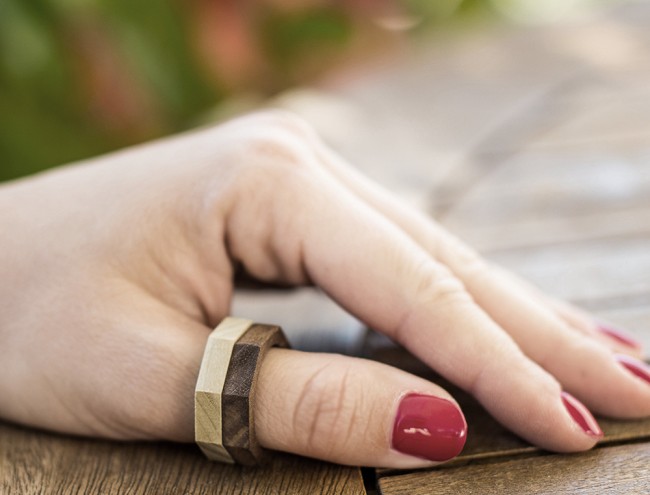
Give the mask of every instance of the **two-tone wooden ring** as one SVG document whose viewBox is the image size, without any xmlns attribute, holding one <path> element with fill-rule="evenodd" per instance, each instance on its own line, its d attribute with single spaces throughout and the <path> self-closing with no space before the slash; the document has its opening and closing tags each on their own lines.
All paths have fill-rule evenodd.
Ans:
<svg viewBox="0 0 650 495">
<path fill-rule="evenodd" d="M 255 323 L 250 320 L 228 317 L 223 320 L 209 336 L 200 369 L 195 391 L 195 441 L 210 460 L 248 465 L 258 464 L 263 460 L 264 452 L 256 440 L 254 424 L 254 401 L 257 379 L 261 363 L 267 351 L 272 347 L 290 347 L 280 327 Z"/>
</svg>

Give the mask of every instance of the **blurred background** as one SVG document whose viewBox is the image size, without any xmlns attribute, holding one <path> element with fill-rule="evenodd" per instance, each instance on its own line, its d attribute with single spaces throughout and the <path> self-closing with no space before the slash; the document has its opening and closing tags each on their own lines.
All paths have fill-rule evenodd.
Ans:
<svg viewBox="0 0 650 495">
<path fill-rule="evenodd" d="M 126 0 L 0 0 L 0 180 L 7 180 L 217 120 L 254 106 L 290 88 L 312 83 L 344 68 L 361 67 L 383 57 L 410 49 L 434 33 L 470 31 L 485 23 L 540 24 L 584 12 L 603 1 L 467 0 L 355 0 L 334 2 L 322 0 L 160 0 L 152 10 L 143 3 Z"/>
<path fill-rule="evenodd" d="M 631 329 L 650 346 L 650 202 L 650 0 L 573 0 L 158 0 L 153 8 L 128 0 L 0 0 L 0 182 L 220 120 L 267 104 L 290 109 L 309 121 L 329 144 L 358 169 L 425 212 L 494 261 L 526 277 L 550 293 L 575 302 Z M 311 288 L 292 294 L 236 294 L 232 313 L 283 325 L 296 348 L 362 353 L 366 328 Z M 327 332 L 309 332 L 315 326 Z"/>
</svg>

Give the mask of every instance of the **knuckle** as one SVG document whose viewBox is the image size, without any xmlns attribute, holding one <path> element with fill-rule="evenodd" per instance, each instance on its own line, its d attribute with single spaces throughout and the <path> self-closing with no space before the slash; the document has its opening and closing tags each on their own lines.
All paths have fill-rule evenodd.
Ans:
<svg viewBox="0 0 650 495">
<path fill-rule="evenodd" d="M 487 277 L 491 271 L 491 267 L 489 263 L 477 253 L 469 248 L 465 248 L 458 253 L 459 262 L 458 260 L 459 271 L 462 277 L 469 280 L 478 280 Z"/>
<path fill-rule="evenodd" d="M 313 158 L 311 143 L 316 134 L 309 124 L 300 117 L 287 110 L 275 109 L 269 109 L 251 115 L 245 132 L 240 133 L 238 148 L 242 150 L 247 158 L 262 166 L 279 166 L 283 168 L 304 168 L 308 165 L 312 166 L 317 162 Z"/>
<path fill-rule="evenodd" d="M 266 178 L 283 179 L 289 178 L 293 175 L 303 175 L 314 171 L 318 166 L 317 162 L 311 154 L 309 149 L 296 137 L 281 130 L 260 128 L 239 139 L 238 146 L 240 161 L 246 167 L 251 167 L 255 174 L 261 173 L 265 174 Z"/>
<path fill-rule="evenodd" d="M 304 119 L 293 112 L 287 110 L 274 108 L 261 112 L 261 117 L 272 126 L 286 131 L 292 133 L 297 136 L 307 138 L 312 136 L 314 132 L 310 124 Z"/>
<path fill-rule="evenodd" d="M 409 334 L 415 330 L 421 323 L 420 319 L 423 314 L 423 308 L 430 310 L 444 311 L 450 307 L 464 306 L 473 304 L 473 299 L 460 280 L 455 277 L 446 267 L 433 265 L 428 262 L 413 274 L 415 285 L 410 298 L 410 302 L 393 332 L 392 338 L 399 342 L 406 342 L 409 338 Z"/>
<path fill-rule="evenodd" d="M 283 133 L 257 131 L 243 138 L 239 145 L 238 161 L 241 165 L 235 178 L 236 190 L 248 194 L 254 194 L 260 201 L 272 199 L 273 204 L 278 200 L 284 205 L 290 199 L 294 202 L 308 202 L 321 196 L 320 189 L 324 173 L 320 164 L 306 147 L 290 136 Z"/>
<path fill-rule="evenodd" d="M 427 266 L 417 272 L 416 279 L 415 298 L 416 304 L 433 304 L 439 306 L 453 303 L 466 302 L 471 301 L 471 297 L 460 280 L 453 275 L 446 267 Z"/>
<path fill-rule="evenodd" d="M 292 137 L 283 133 L 270 130 L 259 129 L 242 139 L 241 145 L 245 150 L 246 154 L 254 159 L 256 164 L 268 165 L 269 163 L 279 165 L 289 164 L 292 166 L 299 166 L 304 160 L 303 153 L 299 146 Z"/>
<path fill-rule="evenodd" d="M 326 456 L 346 448 L 347 443 L 358 422 L 358 413 L 363 391 L 354 385 L 358 380 L 352 378 L 355 374 L 354 365 L 342 356 L 332 356 L 332 361 L 327 365 L 317 370 L 305 384 L 293 413 L 293 430 L 296 437 L 305 439 L 305 448 L 314 455 Z"/>
<path fill-rule="evenodd" d="M 215 175 L 219 180 L 210 180 L 211 187 L 208 192 L 216 191 L 220 194 L 226 184 L 233 200 L 246 196 L 248 205 L 267 202 L 279 194 L 282 198 L 305 189 L 314 175 L 314 164 L 310 156 L 288 136 L 256 129 L 233 138 L 221 152 L 220 159 L 215 165 L 220 171 Z M 211 194 L 209 198 L 222 199 L 220 195 Z M 213 212 L 212 204 L 208 202 L 209 211 Z M 222 172 L 228 170 L 227 175 Z"/>
<path fill-rule="evenodd" d="M 219 177 L 224 176 L 224 171 L 229 171 L 235 191 L 242 187 L 248 191 L 252 189 L 259 191 L 260 187 L 275 189 L 279 186 L 284 190 L 294 190 L 305 185 L 306 179 L 312 178 L 324 169 L 316 156 L 312 144 L 315 133 L 305 121 L 288 111 L 273 109 L 261 111 L 235 120 L 225 126 L 218 142 L 218 148 L 215 159 L 210 161 L 210 173 L 214 174 L 215 167 L 219 172 Z"/>
<path fill-rule="evenodd" d="M 490 270 L 490 266 L 488 262 L 473 249 L 455 237 L 450 236 L 439 249 L 438 254 L 439 258 L 446 264 L 455 268 L 453 269 L 463 277 L 481 277 Z"/>
</svg>

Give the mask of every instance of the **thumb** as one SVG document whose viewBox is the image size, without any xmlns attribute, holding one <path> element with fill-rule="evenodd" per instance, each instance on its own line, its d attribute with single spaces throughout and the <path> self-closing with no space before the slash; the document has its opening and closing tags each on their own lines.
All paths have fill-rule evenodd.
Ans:
<svg viewBox="0 0 650 495">
<path fill-rule="evenodd" d="M 403 468 L 426 467 L 452 458 L 460 453 L 465 443 L 467 427 L 464 417 L 457 404 L 446 391 L 427 381 L 392 367 L 372 361 L 333 354 L 310 353 L 281 349 L 271 349 L 265 358 L 259 373 L 255 403 L 255 427 L 260 444 L 270 449 L 281 450 L 343 464 Z"/>
</svg>

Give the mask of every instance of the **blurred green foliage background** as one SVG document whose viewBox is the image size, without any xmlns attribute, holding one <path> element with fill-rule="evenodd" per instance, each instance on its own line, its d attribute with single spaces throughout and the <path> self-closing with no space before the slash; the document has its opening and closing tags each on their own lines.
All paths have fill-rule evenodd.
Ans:
<svg viewBox="0 0 650 495">
<path fill-rule="evenodd" d="M 261 99 L 316 77 L 336 65 L 348 63 L 388 47 L 401 38 L 410 37 L 463 15 L 489 13 L 489 3 L 471 0 L 351 0 L 347 1 L 303 0 L 160 0 L 153 3 L 127 0 L 0 0 L 0 180 L 10 179 L 195 126 L 209 118 L 219 106 L 230 99 L 252 94 Z M 393 29 L 396 20 L 403 25 L 416 24 L 418 29 Z"/>
</svg>

